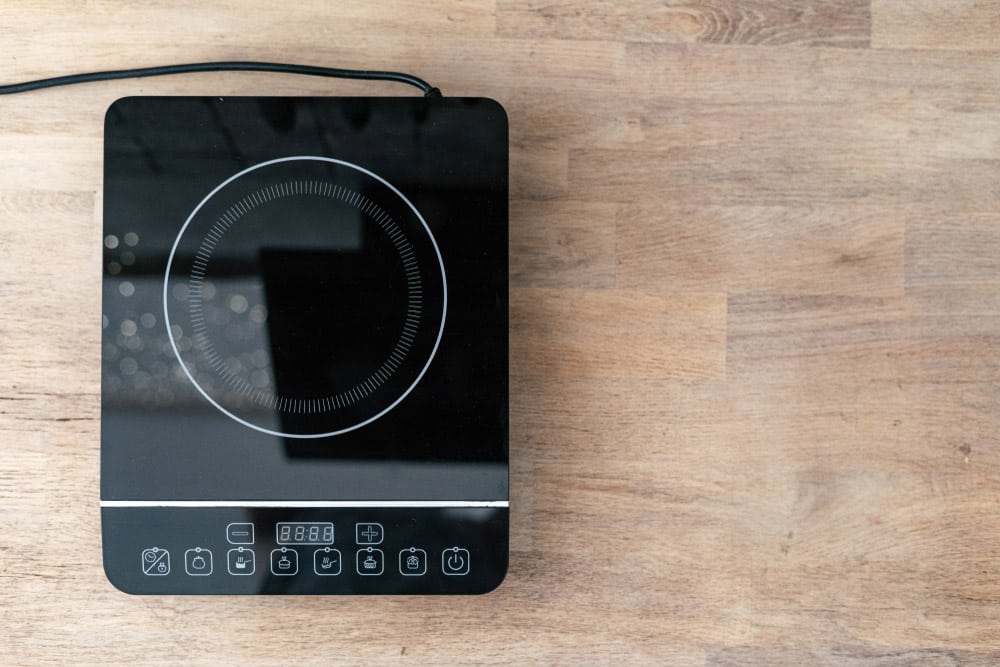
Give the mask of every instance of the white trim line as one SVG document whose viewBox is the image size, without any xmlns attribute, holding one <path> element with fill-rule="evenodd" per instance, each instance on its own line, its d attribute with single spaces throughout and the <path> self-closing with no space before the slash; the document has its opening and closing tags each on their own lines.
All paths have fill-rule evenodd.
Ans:
<svg viewBox="0 0 1000 667">
<path fill-rule="evenodd" d="M 480 501 L 438 501 L 416 500 L 385 501 L 381 500 L 357 501 L 224 501 L 202 500 L 100 500 L 100 507 L 115 508 L 170 507 L 248 507 L 271 508 L 509 508 L 509 500 Z"/>
</svg>

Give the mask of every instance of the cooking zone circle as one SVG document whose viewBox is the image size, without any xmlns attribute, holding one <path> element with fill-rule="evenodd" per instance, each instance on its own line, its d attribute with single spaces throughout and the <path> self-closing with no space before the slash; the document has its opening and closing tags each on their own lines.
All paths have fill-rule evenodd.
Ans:
<svg viewBox="0 0 1000 667">
<path fill-rule="evenodd" d="M 317 438 L 347 433 L 377 419 L 398 405 L 417 385 L 431 363 L 441 339 L 447 310 L 447 290 L 443 261 L 432 232 L 416 208 L 389 182 L 355 164 L 323 157 L 300 156 L 264 162 L 237 173 L 220 184 L 195 207 L 178 234 L 168 259 L 163 290 L 164 311 L 170 342 L 182 372 L 211 404 L 234 420 L 264 433 L 295 438 Z"/>
</svg>

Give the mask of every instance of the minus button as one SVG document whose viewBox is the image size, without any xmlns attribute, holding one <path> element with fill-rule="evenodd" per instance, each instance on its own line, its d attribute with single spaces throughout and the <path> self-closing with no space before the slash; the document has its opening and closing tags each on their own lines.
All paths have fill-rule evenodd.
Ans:
<svg viewBox="0 0 1000 667">
<path fill-rule="evenodd" d="M 227 527 L 227 539 L 229 543 L 240 545 L 249 545 L 254 543 L 254 523 L 230 523 Z"/>
</svg>

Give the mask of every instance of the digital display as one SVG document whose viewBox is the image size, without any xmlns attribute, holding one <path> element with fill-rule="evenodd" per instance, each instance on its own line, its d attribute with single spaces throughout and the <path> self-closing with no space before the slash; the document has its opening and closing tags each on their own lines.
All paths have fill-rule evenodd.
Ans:
<svg viewBox="0 0 1000 667">
<path fill-rule="evenodd" d="M 327 522 L 278 522 L 276 528 L 276 542 L 281 545 L 321 545 L 334 544 L 334 524 Z"/>
</svg>

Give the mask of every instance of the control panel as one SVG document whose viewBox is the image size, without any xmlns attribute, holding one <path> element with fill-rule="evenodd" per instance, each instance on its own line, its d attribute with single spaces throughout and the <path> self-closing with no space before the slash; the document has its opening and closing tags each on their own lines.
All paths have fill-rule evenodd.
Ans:
<svg viewBox="0 0 1000 667">
<path fill-rule="evenodd" d="M 496 588 L 505 577 L 508 561 L 508 509 L 504 507 L 360 508 L 153 507 L 114 507 L 101 508 L 105 570 L 110 581 L 122 591 L 135 594 L 480 594 Z"/>
</svg>

